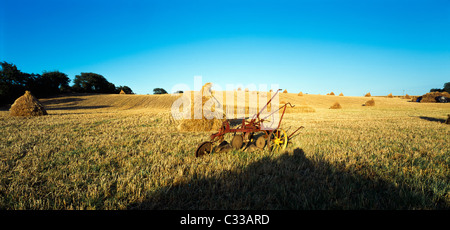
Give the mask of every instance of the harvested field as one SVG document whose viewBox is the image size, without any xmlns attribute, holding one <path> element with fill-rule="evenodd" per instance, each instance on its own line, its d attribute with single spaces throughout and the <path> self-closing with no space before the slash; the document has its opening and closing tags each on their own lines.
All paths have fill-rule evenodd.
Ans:
<svg viewBox="0 0 450 230">
<path fill-rule="evenodd" d="M 206 140 L 212 132 L 178 132 L 177 127 L 180 123 L 170 115 L 171 104 L 181 95 L 80 95 L 64 96 L 40 100 L 47 109 L 48 116 L 30 117 L 11 117 L 8 110 L 0 111 L 0 209 L 240 209 L 416 209 L 450 209 L 449 163 L 450 159 L 450 126 L 444 123 L 450 113 L 450 103 L 411 103 L 408 99 L 376 97 L 376 107 L 363 107 L 367 97 L 338 97 L 342 109 L 328 109 L 336 101 L 336 97 L 306 94 L 300 97 L 295 93 L 282 93 L 279 100 L 311 108 L 316 112 L 284 114 L 282 126 L 288 133 L 300 125 L 306 127 L 292 139 L 285 152 L 273 153 L 266 151 L 251 152 L 233 150 L 227 153 L 219 153 L 196 158 L 194 152 L 199 143 Z"/>
</svg>

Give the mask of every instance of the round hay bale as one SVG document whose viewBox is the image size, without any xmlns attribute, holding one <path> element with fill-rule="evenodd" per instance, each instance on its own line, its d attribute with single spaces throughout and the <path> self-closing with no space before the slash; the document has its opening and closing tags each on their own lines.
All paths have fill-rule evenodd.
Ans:
<svg viewBox="0 0 450 230">
<path fill-rule="evenodd" d="M 329 95 L 335 96 L 334 92 L 331 92 Z"/>
<path fill-rule="evenodd" d="M 282 92 L 284 93 L 288 93 L 287 89 L 286 89 Z"/>
<path fill-rule="evenodd" d="M 365 97 L 371 97 L 371 96 L 370 92 L 366 94 Z"/>
<path fill-rule="evenodd" d="M 393 96 L 391 92 L 387 97 L 389 98 L 393 98 Z"/>
<path fill-rule="evenodd" d="M 304 93 L 300 92 L 299 91 L 298 96 L 303 96 L 303 94 Z"/>
<path fill-rule="evenodd" d="M 119 94 L 126 94 L 122 89 Z"/>
<path fill-rule="evenodd" d="M 47 113 L 44 107 L 39 101 L 39 100 L 32 95 L 30 91 L 25 91 L 25 94 L 17 99 L 15 101 L 12 105 L 10 109 L 10 115 L 13 116 L 36 116 L 47 115 Z"/>
<path fill-rule="evenodd" d="M 342 92 L 338 95 L 340 96 L 344 96 L 344 94 Z"/>
<path fill-rule="evenodd" d="M 342 109 L 342 106 L 337 102 L 336 102 L 329 108 L 332 109 Z"/>
<path fill-rule="evenodd" d="M 373 98 L 372 99 L 365 102 L 366 103 L 362 105 L 364 106 L 375 106 L 375 102 Z"/>
</svg>

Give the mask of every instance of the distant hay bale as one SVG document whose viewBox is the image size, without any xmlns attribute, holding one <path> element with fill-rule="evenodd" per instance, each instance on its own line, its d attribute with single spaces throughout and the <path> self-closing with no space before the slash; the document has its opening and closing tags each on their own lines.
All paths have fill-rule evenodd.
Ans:
<svg viewBox="0 0 450 230">
<path fill-rule="evenodd" d="M 335 96 L 334 92 L 331 92 L 329 95 Z"/>
<path fill-rule="evenodd" d="M 122 89 L 119 94 L 126 94 Z"/>
<path fill-rule="evenodd" d="M 375 106 L 375 102 L 373 98 L 372 99 L 365 102 L 366 103 L 362 105 L 364 106 Z"/>
<path fill-rule="evenodd" d="M 284 93 L 288 93 L 287 89 L 286 89 L 282 92 Z"/>
<path fill-rule="evenodd" d="M 411 95 L 410 97 L 407 93 L 404 97 L 404 99 L 411 99 Z"/>
<path fill-rule="evenodd" d="M 300 92 L 299 91 L 298 96 L 303 96 L 303 94 L 304 93 Z"/>
<path fill-rule="evenodd" d="M 17 99 L 15 101 L 12 105 L 10 109 L 10 115 L 13 116 L 36 116 L 47 115 L 47 113 L 44 107 L 39 101 L 39 100 L 32 95 L 30 91 L 25 91 L 25 94 Z"/>
<path fill-rule="evenodd" d="M 337 102 L 336 102 L 329 108 L 332 109 L 342 109 L 342 106 Z"/>
<path fill-rule="evenodd" d="M 338 95 L 340 96 L 344 96 L 344 94 L 342 92 Z"/>
<path fill-rule="evenodd" d="M 391 92 L 389 95 L 386 96 L 389 98 L 393 98 L 393 96 Z"/>
<path fill-rule="evenodd" d="M 371 96 L 370 92 L 366 94 L 365 97 L 371 97 Z"/>
</svg>

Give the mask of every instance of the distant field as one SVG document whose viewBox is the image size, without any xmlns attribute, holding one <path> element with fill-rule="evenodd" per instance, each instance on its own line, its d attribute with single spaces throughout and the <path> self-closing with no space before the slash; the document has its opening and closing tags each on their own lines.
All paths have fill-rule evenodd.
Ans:
<svg viewBox="0 0 450 230">
<path fill-rule="evenodd" d="M 362 106 L 370 97 L 282 94 L 280 100 L 300 106 L 309 106 L 314 111 L 285 114 L 282 126 L 288 133 L 300 125 L 305 127 L 290 143 L 286 151 L 280 153 L 234 151 L 195 158 L 194 153 L 198 144 L 208 139 L 211 132 L 178 132 L 177 127 L 180 122 L 173 119 L 170 112 L 171 105 L 179 97 L 168 95 L 83 95 L 58 97 L 40 100 L 47 108 L 48 116 L 26 118 L 10 117 L 8 111 L 0 111 L 0 209 L 369 209 L 450 209 L 450 125 L 443 124 L 450 111 L 450 104 L 426 103 L 415 103 L 399 98 L 374 97 L 375 107 Z M 334 102 L 339 102 L 343 109 L 328 109 Z"/>
</svg>

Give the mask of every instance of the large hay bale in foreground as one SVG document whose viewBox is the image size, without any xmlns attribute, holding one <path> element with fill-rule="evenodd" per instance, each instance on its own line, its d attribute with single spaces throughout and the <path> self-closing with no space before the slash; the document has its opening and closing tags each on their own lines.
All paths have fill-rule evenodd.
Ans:
<svg viewBox="0 0 450 230">
<path fill-rule="evenodd" d="M 332 109 L 342 109 L 342 106 L 337 102 L 336 102 L 329 108 Z"/>
<path fill-rule="evenodd" d="M 192 132 L 207 131 L 215 131 L 219 130 L 223 122 L 223 120 L 219 119 L 185 119 L 179 124 L 178 129 L 180 131 L 188 131 Z"/>
<path fill-rule="evenodd" d="M 30 91 L 25 91 L 25 94 L 17 99 L 16 100 L 12 105 L 10 109 L 10 115 L 13 116 L 36 116 L 47 115 L 47 113 L 44 107 L 39 101 L 39 100 L 32 95 Z"/>
<path fill-rule="evenodd" d="M 194 95 L 194 97 L 201 97 L 201 106 L 195 107 L 194 103 L 195 99 L 191 101 L 191 115 L 190 119 L 183 119 L 177 127 L 179 131 L 189 131 L 193 132 L 200 131 L 217 131 L 221 126 L 224 120 L 225 119 L 219 119 L 215 118 L 211 119 L 206 118 L 203 112 L 203 108 L 208 101 L 212 98 L 211 89 L 212 83 L 206 83 L 201 90 L 201 94 L 197 95 Z M 221 109 L 216 107 L 216 104 L 212 109 L 211 113 L 218 109 L 223 112 L 223 108 Z M 195 119 L 194 114 L 201 114 L 201 118 Z M 200 98 L 197 99 L 200 100 Z"/>
</svg>

